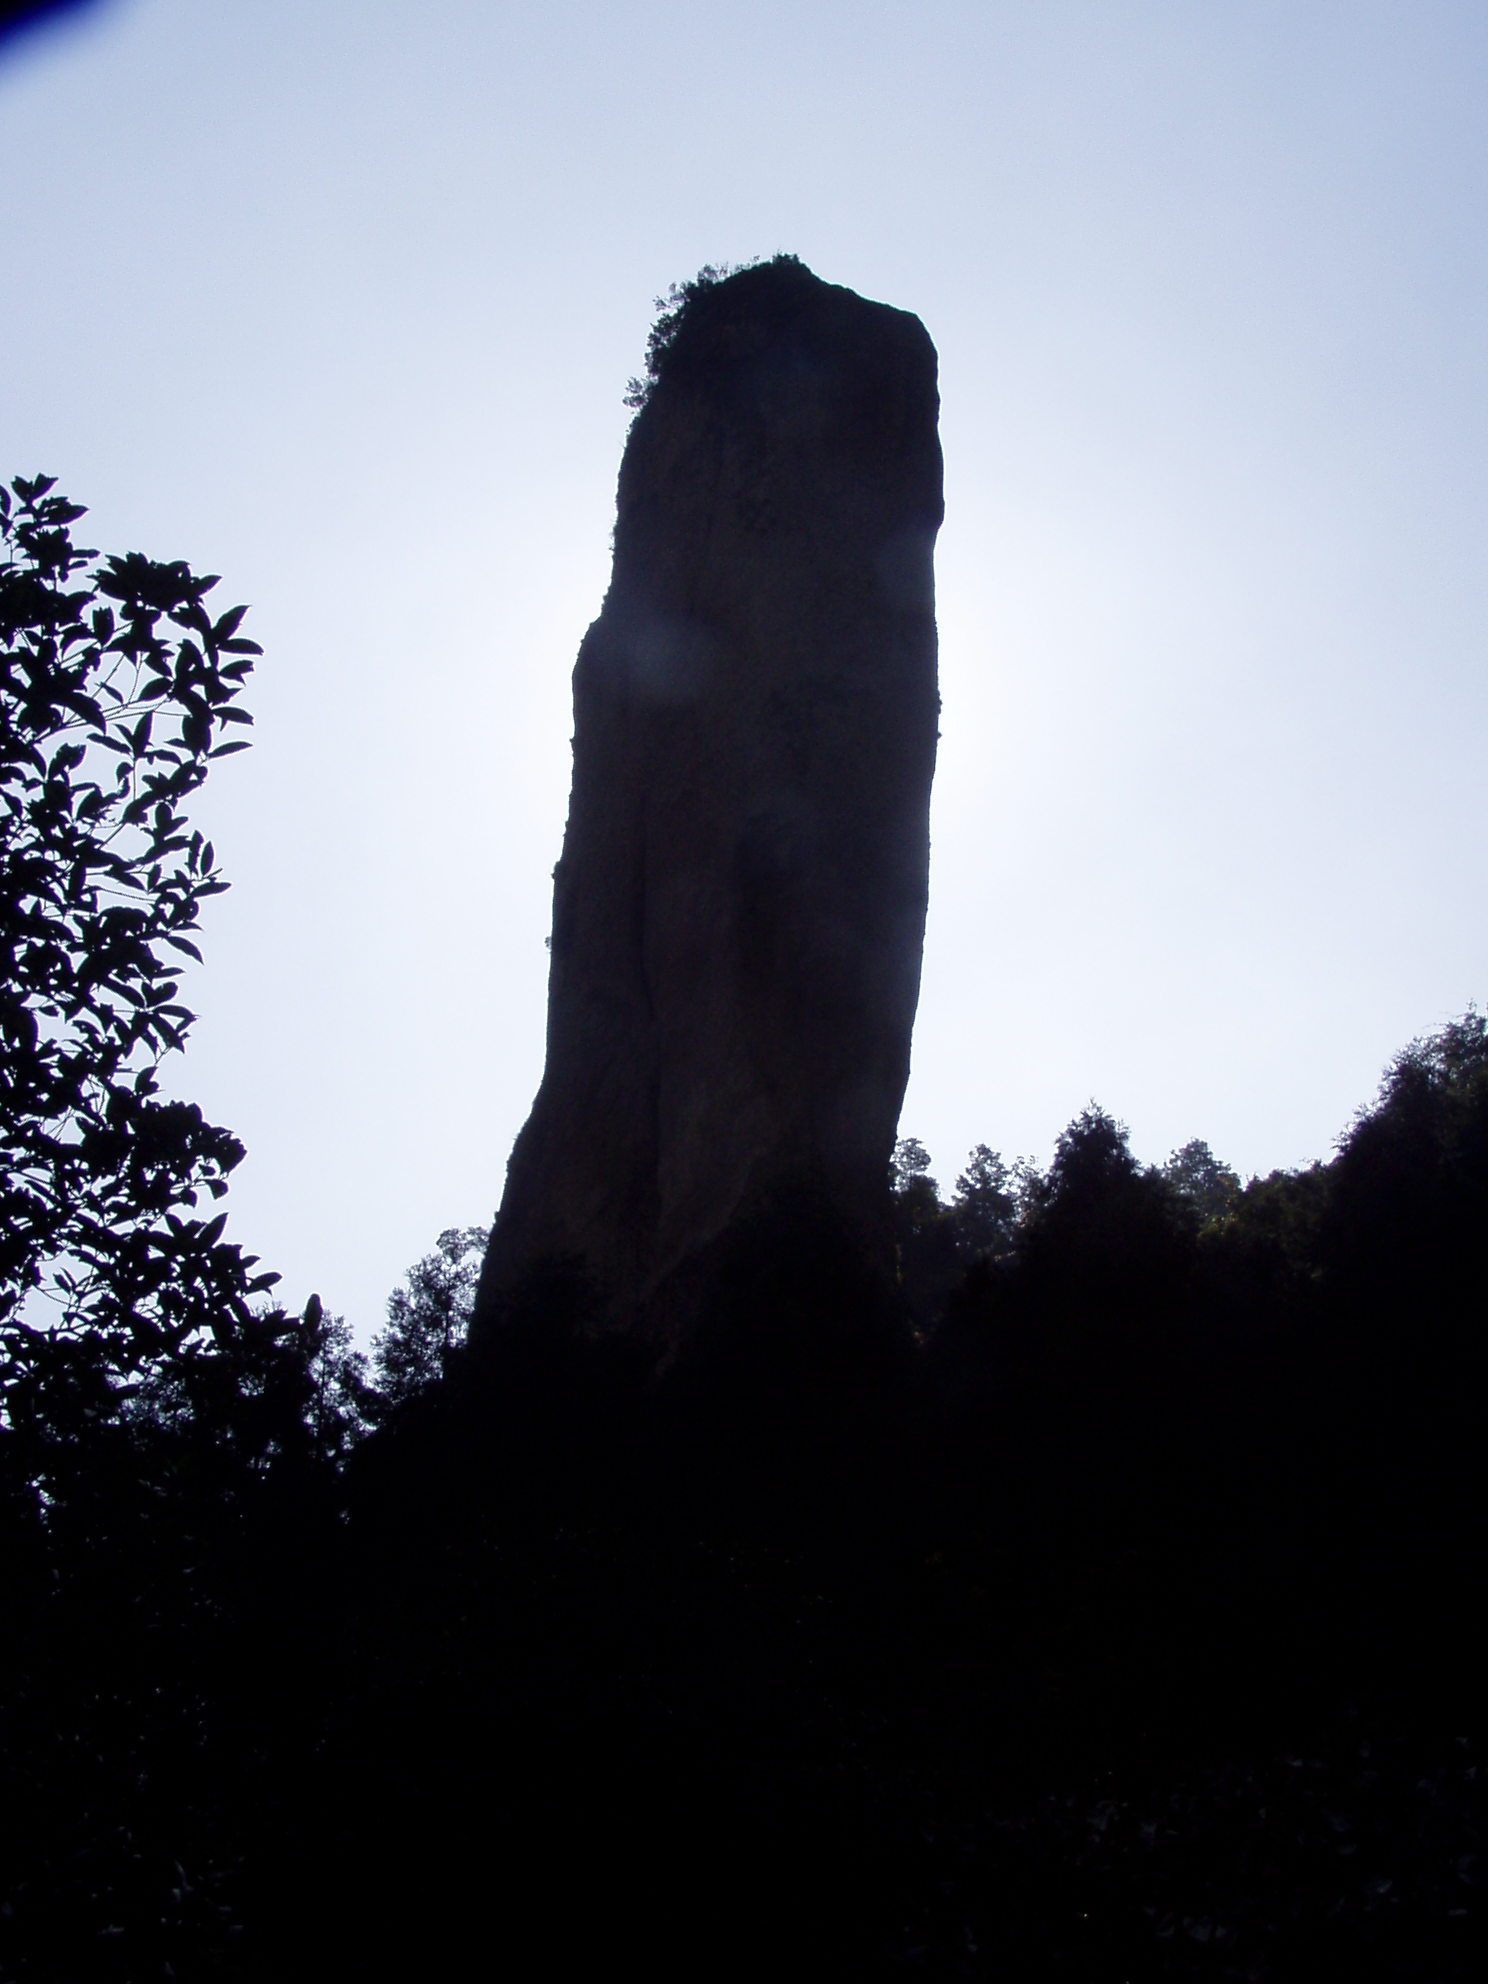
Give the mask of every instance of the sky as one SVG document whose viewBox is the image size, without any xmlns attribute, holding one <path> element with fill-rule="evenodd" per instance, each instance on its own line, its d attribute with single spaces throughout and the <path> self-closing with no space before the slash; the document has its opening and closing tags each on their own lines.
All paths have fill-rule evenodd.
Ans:
<svg viewBox="0 0 1488 1984">
<path fill-rule="evenodd" d="M 551 878 L 567 813 L 573 656 L 606 590 L 615 479 L 655 297 L 705 264 L 794 251 L 825 278 L 919 314 L 940 351 L 947 512 L 936 561 L 944 707 L 922 992 L 904 1118 L 948 1189 L 974 1142 L 1046 1162 L 1058 1131 L 1092 1098 L 1122 1119 L 1146 1162 L 1200 1136 L 1245 1176 L 1326 1157 L 1398 1048 L 1488 995 L 1488 865 L 1484 859 L 1488 501 L 1488 9 L 1471 0 L 793 0 L 709 9 L 674 1 L 112 0 L 0 44 L 0 150 L 6 193 L 0 345 L 0 473 L 46 472 L 89 510 L 83 541 L 214 570 L 266 651 L 252 684 L 256 748 L 218 766 L 196 809 L 234 886 L 207 911 L 194 1036 L 170 1083 L 246 1141 L 228 1233 L 367 1335 L 396 1282 L 445 1227 L 489 1220 L 542 1069 Z"/>
</svg>

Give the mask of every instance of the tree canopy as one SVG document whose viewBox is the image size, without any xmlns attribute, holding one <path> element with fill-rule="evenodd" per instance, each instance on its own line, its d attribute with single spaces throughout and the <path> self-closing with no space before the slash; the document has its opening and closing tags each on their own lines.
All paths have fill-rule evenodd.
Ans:
<svg viewBox="0 0 1488 1984">
<path fill-rule="evenodd" d="M 247 747 L 237 728 L 252 721 L 239 699 L 259 646 L 241 634 L 242 605 L 213 617 L 204 602 L 219 580 L 135 553 L 104 557 L 72 540 L 83 508 L 54 493 L 53 478 L 37 476 L 0 489 L 0 1032 L 0 1345 L 12 1421 L 36 1385 L 123 1382 L 155 1359 L 249 1322 L 251 1302 L 276 1280 L 223 1236 L 225 1213 L 202 1215 L 202 1202 L 219 1201 L 244 1150 L 232 1133 L 207 1122 L 197 1106 L 160 1096 L 160 1061 L 184 1046 L 193 1018 L 179 992 L 203 904 L 225 887 L 211 843 L 191 827 L 186 808 L 215 761 Z"/>
</svg>

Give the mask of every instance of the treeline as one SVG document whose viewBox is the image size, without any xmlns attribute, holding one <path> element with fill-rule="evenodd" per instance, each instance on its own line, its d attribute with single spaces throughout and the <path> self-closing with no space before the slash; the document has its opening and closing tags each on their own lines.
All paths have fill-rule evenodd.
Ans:
<svg viewBox="0 0 1488 1984">
<path fill-rule="evenodd" d="M 188 1106 L 161 1102 L 155 1070 L 190 1029 L 178 983 L 200 902 L 223 883 L 186 810 L 213 758 L 232 749 L 252 647 L 188 568 L 79 550 L 75 509 L 36 477 L 0 500 L 0 1032 L 1 1036 L 0 1431 L 0 1979 L 239 1979 L 548 1972 L 641 1961 L 653 1975 L 1402 1978 L 1465 1977 L 1477 1868 L 1473 1599 L 1481 1556 L 1482 1252 L 1488 1196 L 1488 1028 L 1475 1010 L 1404 1050 L 1329 1162 L 1244 1185 L 1200 1143 L 1143 1168 L 1117 1121 L 1092 1107 L 1063 1132 L 1047 1173 L 979 1147 L 945 1200 L 912 1141 L 895 1153 L 896 1279 L 872 1274 L 808 1196 L 785 1194 L 736 1237 L 691 1343 L 660 1373 L 634 1342 L 595 1332 L 585 1290 L 557 1273 L 524 1289 L 477 1351 L 465 1339 L 481 1229 L 449 1230 L 396 1293 L 367 1357 L 318 1299 L 290 1315 L 215 1211 L 242 1147 Z"/>
<path fill-rule="evenodd" d="M 1144 1168 L 1118 1122 L 1092 1107 L 1065 1130 L 1046 1173 L 978 1149 L 945 1204 L 913 1143 L 895 1154 L 900 1279 L 885 1292 L 809 1202 L 785 1197 L 740 1237 L 695 1340 L 658 1381 L 632 1346 L 588 1335 L 582 1289 L 535 1286 L 493 1339 L 359 1451 L 349 1478 L 381 1643 L 398 1646 L 373 1691 L 380 1726 L 400 1728 L 397 1804 L 428 1814 L 493 1800 L 456 1840 L 394 1828 L 365 1778 L 342 1862 L 380 1893 L 411 1881 L 410 1959 L 437 1929 L 462 1948 L 498 1863 L 518 1963 L 547 1951 L 545 1923 L 570 1919 L 590 1961 L 619 1946 L 688 1975 L 726 1923 L 740 1974 L 780 1954 L 810 1974 L 964 1976 L 1465 1977 L 1477 1870 L 1475 1578 L 1483 1536 L 1475 1476 L 1483 1395 L 1478 1280 L 1488 1194 L 1488 1024 L 1472 1011 L 1403 1051 L 1329 1162 L 1244 1185 L 1200 1143 Z"/>
<path fill-rule="evenodd" d="M 1488 1037 L 1474 1012 L 1405 1051 L 1330 1163 L 1243 1186 L 1194 1146 L 1161 1171 L 1139 1166 L 1118 1123 L 1092 1109 L 1065 1130 L 1047 1174 L 1012 1174 L 980 1150 L 944 1205 L 913 1145 L 897 1153 L 903 1302 L 885 1303 L 809 1212 L 782 1207 L 742 1257 L 693 1353 L 662 1387 L 624 1345 L 589 1340 L 577 1290 L 539 1288 L 484 1359 L 462 1352 L 476 1234 L 449 1233 L 396 1294 L 370 1370 L 320 1317 L 262 1316 L 182 1366 L 167 1359 L 90 1410 L 81 1391 L 12 1397 L 6 1428 L 6 1976 L 332 1976 L 465 1961 L 488 1932 L 513 1967 L 631 1947 L 680 1976 L 731 1922 L 724 1974 L 781 1948 L 824 1975 L 871 1975 L 892 1957 L 919 1975 L 1229 1975 L 1304 1976 L 1344 1959 L 1356 1977 L 1465 1976 L 1472 1812 L 1473 1599 L 1482 1536 L 1473 1479 L 1482 1396 L 1477 1282 L 1488 1180 Z M 1265 1809 L 1287 1809 L 1297 1844 L 1240 1881 Z M 1145 1835 L 1179 1797 L 1191 1815 L 1166 1857 Z M 658 1858 L 681 1889 L 654 1920 Z M 1395 1778 L 1362 1790 L 1371 1745 Z"/>
</svg>

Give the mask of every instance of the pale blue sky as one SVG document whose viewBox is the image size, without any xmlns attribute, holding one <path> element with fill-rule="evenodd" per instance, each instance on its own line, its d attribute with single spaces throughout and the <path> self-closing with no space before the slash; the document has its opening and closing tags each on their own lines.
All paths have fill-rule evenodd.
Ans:
<svg viewBox="0 0 1488 1984">
<path fill-rule="evenodd" d="M 549 893 L 567 802 L 570 667 L 605 588 L 615 474 L 654 295 L 706 262 L 793 249 L 824 277 L 920 313 L 941 353 L 948 512 L 938 562 L 944 708 L 924 985 L 904 1127 L 928 1143 L 946 1185 L 974 1140 L 1037 1156 L 1090 1096 L 1124 1117 L 1146 1159 L 1199 1134 L 1246 1173 L 1325 1155 L 1395 1048 L 1488 992 L 1482 769 L 1488 741 L 1485 216 L 1488 14 L 1479 1 L 1049 0 L 760 5 L 474 4 L 474 0 L 118 0 L 94 22 L 30 35 L 0 53 L 6 276 L 0 323 L 0 470 L 47 470 L 91 509 L 87 540 L 217 569 L 268 651 L 254 685 L 258 748 L 217 772 L 203 807 L 235 886 L 210 915 L 196 1036 L 177 1083 L 249 1143 L 229 1230 L 366 1331 L 395 1280 L 445 1226 L 489 1217 L 541 1070 Z"/>
</svg>

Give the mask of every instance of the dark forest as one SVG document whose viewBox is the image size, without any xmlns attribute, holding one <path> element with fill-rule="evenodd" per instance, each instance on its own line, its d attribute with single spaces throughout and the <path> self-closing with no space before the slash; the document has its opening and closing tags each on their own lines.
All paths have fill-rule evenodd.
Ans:
<svg viewBox="0 0 1488 1984">
<path fill-rule="evenodd" d="M 449 1231 L 395 1294 L 369 1360 L 316 1298 L 300 1316 L 274 1307 L 272 1276 L 225 1238 L 220 1201 L 242 1146 L 190 1106 L 161 1100 L 155 1070 L 190 1031 L 177 983 L 202 901 L 226 884 L 187 812 L 214 759 L 241 746 L 239 697 L 257 650 L 187 567 L 78 549 L 78 510 L 40 477 L 6 491 L 0 594 L 0 1021 L 4 1042 L 0 1263 L 0 1525 L 6 1629 L 0 1644 L 0 1979 L 33 1980 L 549 1975 L 629 1962 L 661 1976 L 1457 1979 L 1468 1975 L 1478 1891 L 1483 1243 L 1488 1205 L 1488 1020 L 1474 1009 L 1403 1048 L 1326 1160 L 1244 1183 L 1197 1140 L 1158 1169 L 1137 1162 L 1122 1124 L 1094 1103 L 1063 1131 L 1047 1173 L 980 1147 L 946 1193 L 911 1139 L 893 1159 L 897 1275 L 885 1287 L 809 1193 L 779 1195 L 739 1236 L 693 1339 L 659 1371 L 631 1340 L 598 1329 L 581 1281 L 533 1275 L 474 1348 L 464 1340 L 483 1233 Z"/>
</svg>

